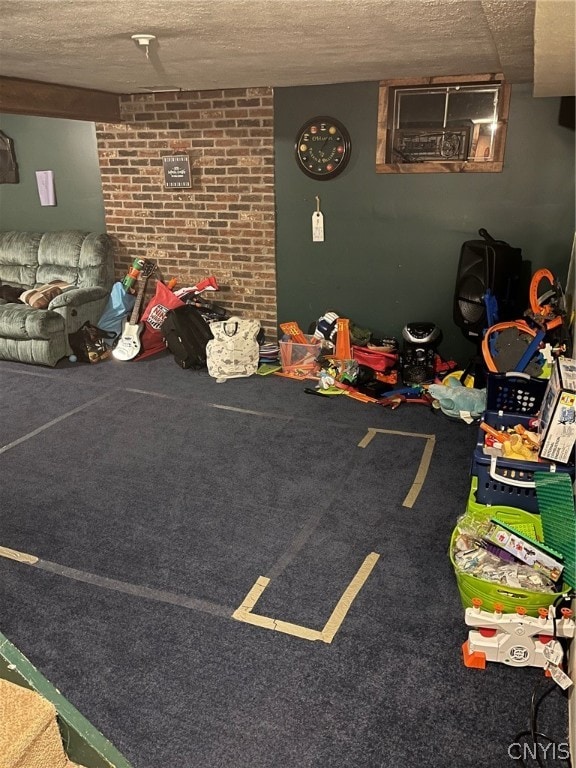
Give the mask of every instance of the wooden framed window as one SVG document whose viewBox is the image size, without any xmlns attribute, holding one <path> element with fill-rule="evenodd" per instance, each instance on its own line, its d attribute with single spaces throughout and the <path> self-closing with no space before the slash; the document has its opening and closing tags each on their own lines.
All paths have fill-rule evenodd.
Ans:
<svg viewBox="0 0 576 768">
<path fill-rule="evenodd" d="M 501 74 L 425 78 L 381 81 L 379 91 L 376 161 L 376 173 L 500 172 L 503 166 L 510 97 L 510 89 Z"/>
</svg>

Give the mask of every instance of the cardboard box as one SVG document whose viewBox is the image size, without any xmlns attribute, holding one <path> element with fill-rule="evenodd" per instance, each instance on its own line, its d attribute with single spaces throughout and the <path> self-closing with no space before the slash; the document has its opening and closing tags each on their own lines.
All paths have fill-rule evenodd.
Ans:
<svg viewBox="0 0 576 768">
<path fill-rule="evenodd" d="M 540 441 L 539 456 L 544 459 L 561 463 L 569 463 L 576 440 L 576 360 L 562 357 L 556 359 L 553 366 L 552 373 L 545 392 L 539 418 L 539 435 Z"/>
<path fill-rule="evenodd" d="M 540 549 L 531 541 L 526 540 L 518 533 L 498 522 L 493 522 L 483 538 L 487 541 L 494 544 L 512 555 L 518 560 L 525 563 L 555 582 L 559 581 L 563 571 L 563 563 L 549 554 Z"/>
</svg>

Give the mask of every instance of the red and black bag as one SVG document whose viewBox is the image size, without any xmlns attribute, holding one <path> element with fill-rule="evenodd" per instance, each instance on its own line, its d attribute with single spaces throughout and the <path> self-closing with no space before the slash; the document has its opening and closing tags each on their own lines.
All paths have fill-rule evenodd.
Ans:
<svg viewBox="0 0 576 768">
<path fill-rule="evenodd" d="M 360 365 L 364 365 L 370 367 L 376 372 L 383 373 L 392 369 L 398 365 L 398 354 L 379 350 L 373 347 L 368 347 L 352 345 L 352 356 Z"/>
<path fill-rule="evenodd" d="M 170 310 L 184 305 L 183 301 L 179 298 L 159 279 L 156 283 L 155 294 L 149 301 L 141 318 L 143 329 L 140 339 L 142 350 L 136 359 L 140 360 L 165 350 L 166 346 L 162 331 L 162 327 L 167 315 Z"/>
</svg>

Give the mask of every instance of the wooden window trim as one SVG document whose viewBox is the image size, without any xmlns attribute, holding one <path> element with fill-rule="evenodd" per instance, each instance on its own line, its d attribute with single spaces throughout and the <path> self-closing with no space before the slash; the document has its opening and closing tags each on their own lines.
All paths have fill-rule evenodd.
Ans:
<svg viewBox="0 0 576 768">
<path fill-rule="evenodd" d="M 510 87 L 505 81 L 502 73 L 479 75 L 397 79 L 380 81 L 379 92 L 376 150 L 376 173 L 385 173 L 410 174 L 417 173 L 480 173 L 501 172 L 503 168 L 510 99 Z M 388 130 L 390 92 L 392 88 L 460 84 L 483 85 L 481 84 L 500 83 L 501 87 L 498 109 L 498 128 L 494 148 L 494 160 L 486 162 L 476 161 L 458 161 L 407 163 L 387 163 L 386 158 L 389 128 Z"/>
</svg>

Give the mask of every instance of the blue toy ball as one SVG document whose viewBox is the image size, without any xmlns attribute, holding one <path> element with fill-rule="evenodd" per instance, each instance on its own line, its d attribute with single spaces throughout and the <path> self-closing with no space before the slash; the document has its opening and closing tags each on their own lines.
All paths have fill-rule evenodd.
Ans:
<svg viewBox="0 0 576 768">
<path fill-rule="evenodd" d="M 69 361 L 73 363 L 77 362 L 77 356 L 74 354 L 73 354 L 68 357 Z"/>
</svg>

